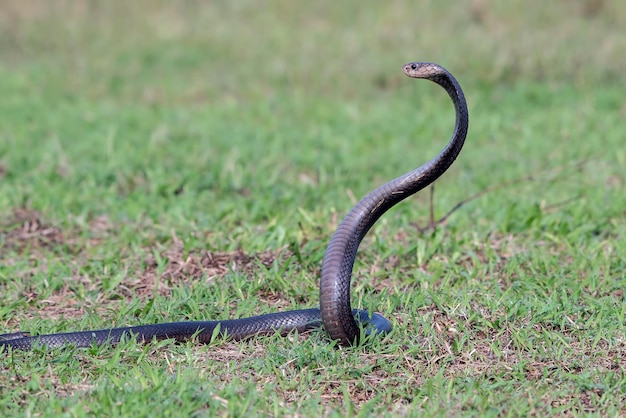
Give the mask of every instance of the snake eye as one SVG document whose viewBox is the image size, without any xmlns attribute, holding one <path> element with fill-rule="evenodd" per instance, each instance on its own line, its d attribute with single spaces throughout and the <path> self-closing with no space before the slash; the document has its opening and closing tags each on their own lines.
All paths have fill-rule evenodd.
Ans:
<svg viewBox="0 0 626 418">
<path fill-rule="evenodd" d="M 411 64 L 411 69 L 414 70 L 416 70 L 417 69 L 417 65 L 414 63 Z"/>
</svg>

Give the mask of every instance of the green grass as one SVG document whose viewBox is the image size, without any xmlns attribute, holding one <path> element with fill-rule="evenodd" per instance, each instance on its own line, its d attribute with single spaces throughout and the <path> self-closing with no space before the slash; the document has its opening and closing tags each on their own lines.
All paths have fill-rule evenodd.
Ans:
<svg viewBox="0 0 626 418">
<path fill-rule="evenodd" d="M 425 162 L 443 147 L 452 129 L 453 107 L 439 86 L 403 77 L 400 66 L 412 60 L 437 61 L 452 71 L 463 85 L 470 107 L 470 134 L 459 160 L 437 184 L 434 197 L 435 217 L 440 218 L 458 202 L 494 187 L 454 212 L 443 226 L 421 233 L 429 218 L 429 197 L 425 192 L 394 208 L 374 227 L 360 249 L 353 286 L 353 305 L 384 312 L 395 325 L 390 335 L 355 348 L 338 348 L 319 331 L 306 336 L 266 337 L 242 343 L 216 342 L 209 345 L 161 343 L 0 355 L 0 416 L 162 416 L 350 415 L 469 416 L 622 415 L 626 401 L 626 192 L 623 83 L 626 14 L 619 0 L 529 6 L 523 2 L 478 2 L 452 7 L 439 2 L 352 3 L 224 2 L 209 5 L 199 2 L 2 2 L 0 88 L 0 333 L 21 330 L 35 334 L 177 320 L 239 317 L 318 305 L 318 272 L 325 247 L 340 218 L 370 189 Z"/>
</svg>

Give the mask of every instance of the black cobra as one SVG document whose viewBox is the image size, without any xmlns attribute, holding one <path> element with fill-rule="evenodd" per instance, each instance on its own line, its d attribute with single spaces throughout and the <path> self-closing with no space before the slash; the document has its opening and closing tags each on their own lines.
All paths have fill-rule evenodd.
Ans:
<svg viewBox="0 0 626 418">
<path fill-rule="evenodd" d="M 443 87 L 452 99 L 456 112 L 456 124 L 451 140 L 438 156 L 416 169 L 377 188 L 358 202 L 341 223 L 332 238 L 326 251 L 322 267 L 320 286 L 320 309 L 307 309 L 275 313 L 233 320 L 212 321 L 176 322 L 99 330 L 32 336 L 20 332 L 0 335 L 0 345 L 15 350 L 28 350 L 38 345 L 50 348 L 67 346 L 86 347 L 105 344 L 115 344 L 126 338 L 134 337 L 139 341 L 170 339 L 183 341 L 195 338 L 200 342 L 209 342 L 216 335 L 224 335 L 236 341 L 257 335 L 280 333 L 285 334 L 294 330 L 304 331 L 322 324 L 330 337 L 343 345 L 357 344 L 361 333 L 358 323 L 364 325 L 365 332 L 384 333 L 392 329 L 389 321 L 377 314 L 369 315 L 367 311 L 353 310 L 350 305 L 350 281 L 357 250 L 363 238 L 375 223 L 388 209 L 432 183 L 450 167 L 462 149 L 468 129 L 468 110 L 462 89 L 454 77 L 444 68 L 434 63 L 416 62 L 403 65 L 403 72 L 409 77 L 428 79 Z"/>
</svg>

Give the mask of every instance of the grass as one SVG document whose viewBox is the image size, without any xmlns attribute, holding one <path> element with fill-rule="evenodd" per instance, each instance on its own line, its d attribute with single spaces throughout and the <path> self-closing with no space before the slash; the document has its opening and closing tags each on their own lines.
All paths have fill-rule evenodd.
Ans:
<svg viewBox="0 0 626 418">
<path fill-rule="evenodd" d="M 462 200 L 477 195 L 434 230 L 421 230 L 430 217 L 428 192 L 395 207 L 377 224 L 361 246 L 353 286 L 353 304 L 382 312 L 394 321 L 393 333 L 357 348 L 339 349 L 318 331 L 305 336 L 267 337 L 240 343 L 218 341 L 209 345 L 161 343 L 0 355 L 0 415 L 5 416 L 200 416 L 285 415 L 365 416 L 374 415 L 467 416 L 623 415 L 626 401 L 626 259 L 626 181 L 622 123 L 625 113 L 621 75 L 626 67 L 622 30 L 626 16 L 619 2 L 595 0 L 527 7 L 526 3 L 477 1 L 453 9 L 438 2 L 353 5 L 219 2 L 210 6 L 193 2 L 2 2 L 0 91 L 0 332 L 28 331 L 34 334 L 188 319 L 237 317 L 317 305 L 319 268 L 325 247 L 340 218 L 371 188 L 430 159 L 444 144 L 452 128 L 452 106 L 439 86 L 403 77 L 399 66 L 411 60 L 435 60 L 450 69 L 463 84 L 470 106 L 470 136 L 459 160 L 437 184 L 433 200 L 437 219 Z"/>
</svg>

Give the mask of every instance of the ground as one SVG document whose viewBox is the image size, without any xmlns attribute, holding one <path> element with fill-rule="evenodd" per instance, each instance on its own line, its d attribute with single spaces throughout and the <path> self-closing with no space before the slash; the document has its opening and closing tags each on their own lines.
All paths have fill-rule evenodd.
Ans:
<svg viewBox="0 0 626 418">
<path fill-rule="evenodd" d="M 353 282 L 352 305 L 381 312 L 392 320 L 394 331 L 353 348 L 339 348 L 320 331 L 286 337 L 270 336 L 243 342 L 122 344 L 115 347 L 0 353 L 0 415 L 125 415 L 184 415 L 467 416 L 625 415 L 626 395 L 625 355 L 626 217 L 623 76 L 626 65 L 625 14 L 618 0 L 555 2 L 530 8 L 525 2 L 474 1 L 452 7 L 439 3 L 264 3 L 40 1 L 1 2 L 0 115 L 0 332 L 48 333 L 191 319 L 220 319 L 317 306 L 319 270 L 325 247 L 338 223 L 356 201 L 374 187 L 427 161 L 443 147 L 453 127 L 453 109 L 441 87 L 402 76 L 401 65 L 413 60 L 436 61 L 452 71 L 463 86 L 470 108 L 470 133 L 460 157 L 436 185 L 390 210 L 369 233 L 359 251 Z"/>
</svg>

